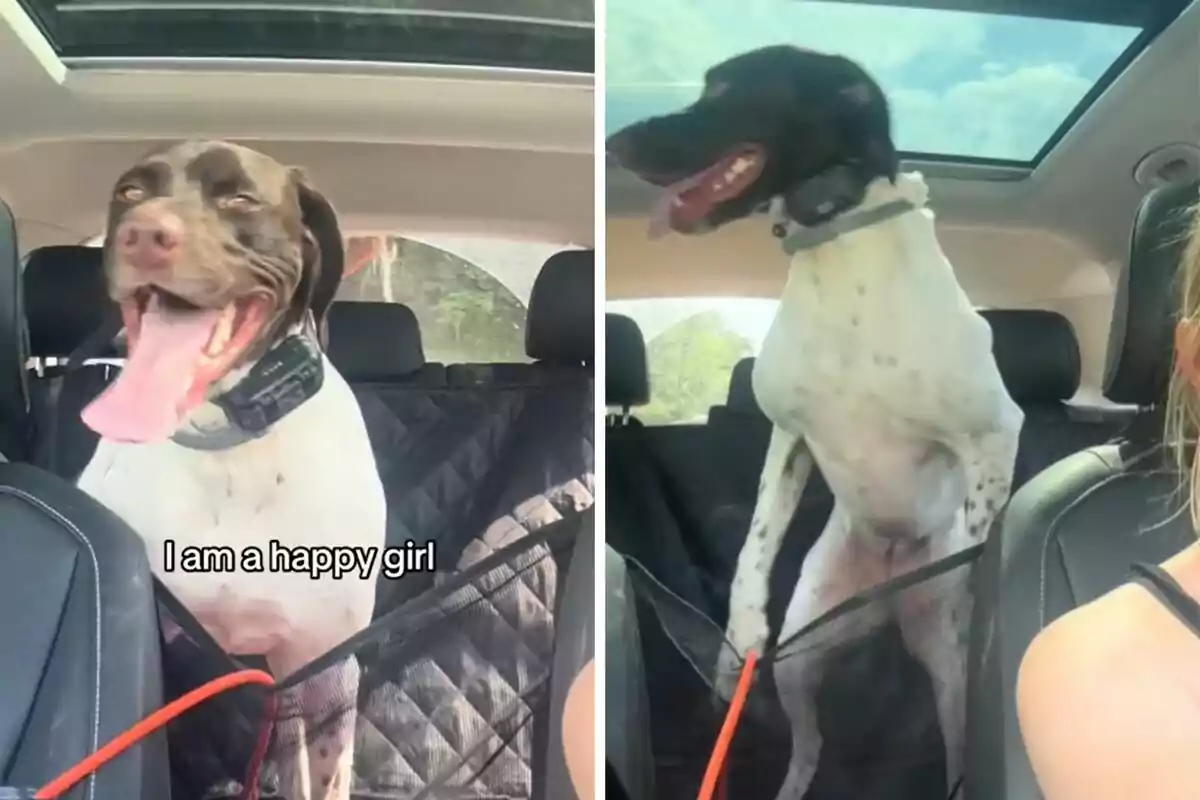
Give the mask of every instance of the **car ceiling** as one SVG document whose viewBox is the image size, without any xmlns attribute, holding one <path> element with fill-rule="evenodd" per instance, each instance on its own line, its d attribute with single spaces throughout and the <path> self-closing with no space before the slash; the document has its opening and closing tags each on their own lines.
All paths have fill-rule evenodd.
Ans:
<svg viewBox="0 0 1200 800">
<path fill-rule="evenodd" d="M 0 196 L 15 209 L 22 249 L 83 240 L 101 230 L 111 183 L 140 153 L 161 142 L 186 138 L 219 138 L 240 141 L 288 163 L 305 167 L 339 210 L 346 230 L 474 233 L 591 245 L 594 236 L 593 79 L 591 74 L 473 67 L 311 61 L 203 59 L 78 59 L 66 64 L 15 0 L 0 0 L 0 92 L 6 111 L 0 118 Z"/>
</svg>

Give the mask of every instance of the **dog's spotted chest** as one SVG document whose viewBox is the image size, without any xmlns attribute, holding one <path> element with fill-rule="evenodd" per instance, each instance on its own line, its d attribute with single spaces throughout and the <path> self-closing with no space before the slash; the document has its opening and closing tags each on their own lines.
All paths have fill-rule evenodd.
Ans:
<svg viewBox="0 0 1200 800">
<path fill-rule="evenodd" d="M 756 398 L 768 417 L 778 426 L 804 436 L 834 494 L 867 518 L 909 517 L 916 498 L 940 485 L 924 477 L 929 470 L 945 474 L 946 465 L 939 459 L 930 460 L 929 446 L 945 427 L 953 430 L 964 409 L 980 407 L 980 388 L 963 377 L 975 374 L 980 360 L 990 358 L 991 331 L 960 290 L 948 261 L 930 263 L 929 253 L 940 256 L 929 215 L 916 211 L 794 256 L 779 308 L 755 365 L 753 381 Z M 939 517 L 926 498 L 922 508 Z M 906 260 L 908 253 L 921 253 L 921 259 Z"/>
</svg>

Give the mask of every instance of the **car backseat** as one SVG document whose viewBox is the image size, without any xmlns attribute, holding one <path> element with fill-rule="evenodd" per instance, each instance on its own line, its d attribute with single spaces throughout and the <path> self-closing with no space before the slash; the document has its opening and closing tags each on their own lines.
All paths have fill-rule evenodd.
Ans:
<svg viewBox="0 0 1200 800">
<path fill-rule="evenodd" d="M 378 584 L 377 615 L 433 590 L 452 573 L 463 573 L 498 551 L 528 541 L 557 520 L 587 519 L 594 492 L 593 329 L 594 276 L 589 255 L 551 259 L 538 277 L 528 311 L 527 351 L 535 363 L 448 365 L 445 384 L 434 385 L 377 374 L 350 382 L 363 413 L 388 501 L 388 541 L 395 546 L 409 540 L 437 542 L 437 574 L 414 574 Z M 573 553 L 514 571 L 509 580 L 518 589 L 483 598 L 474 614 L 496 616 L 495 625 L 439 632 L 440 640 L 393 681 L 402 699 L 437 695 L 436 723 L 414 742 L 382 746 L 373 770 L 405 774 L 441 770 L 425 758 L 444 764 L 446 748 L 474 747 L 475 756 L 456 749 L 464 761 L 478 757 L 483 742 L 508 741 L 476 782 L 497 796 L 527 796 L 528 775 L 540 772 L 540 753 L 552 764 L 560 763 L 553 711 L 538 711 L 537 678 L 547 669 L 552 697 L 571 681 L 588 656 L 581 643 L 591 642 L 590 620 L 570 611 L 570 585 L 583 579 L 580 596 L 592 597 L 592 546 L 581 537 Z M 331 352 L 368 352 L 371 344 L 334 340 L 342 335 L 387 338 L 405 357 L 410 377 L 422 361 L 415 324 L 393 332 L 353 322 L 354 316 L 383 315 L 365 304 L 347 303 L 340 307 L 338 325 L 330 324 Z M 516 718 L 503 710 L 515 703 L 536 712 L 518 735 L 505 729 Z M 436 741 L 430 752 L 410 753 L 424 740 Z M 546 796 L 568 796 L 562 789 L 548 788 Z M 415 720 L 426 712 L 414 707 L 406 709 Z M 551 769 L 545 786 L 554 787 L 556 770 Z M 507 721 L 492 729 L 500 713 Z M 402 317 L 388 311 L 393 324 Z"/>
<path fill-rule="evenodd" d="M 336 302 L 330 316 L 330 357 L 347 378 L 362 410 L 388 500 L 388 543 L 431 539 L 438 542 L 440 557 L 456 560 L 498 518 L 518 526 L 537 527 L 539 517 L 547 518 L 592 504 L 594 466 L 592 393 L 594 264 L 592 251 L 574 251 L 550 257 L 535 282 L 527 317 L 527 352 L 536 361 L 526 364 L 426 364 L 416 318 L 409 309 L 392 303 Z M 386 608 L 425 589 L 430 578 L 415 576 L 402 582 L 381 583 L 379 603 Z"/>
<path fill-rule="evenodd" d="M 452 387 L 445 366 L 426 363 L 415 317 L 408 308 L 372 303 L 336 303 L 329 319 L 329 354 L 358 397 L 388 500 L 388 544 L 436 542 L 436 571 L 379 581 L 376 618 L 421 595 L 423 601 L 453 574 L 468 570 L 523 538 L 549 556 L 511 576 L 520 588 L 488 587 L 487 604 L 473 604 L 471 630 L 445 631 L 436 642 L 414 643 L 404 673 L 387 676 L 414 717 L 427 712 L 413 706 L 419 693 L 440 692 L 438 717 L 452 732 L 425 725 L 438 744 L 423 751 L 418 737 L 404 753 L 377 735 L 357 766 L 372 774 L 395 773 L 417 782 L 436 766 L 419 759 L 442 759 L 452 747 L 465 762 L 495 741 L 506 742 L 474 780 L 493 794 L 527 795 L 529 781 L 546 767 L 542 754 L 555 752 L 553 724 L 545 710 L 582 665 L 577 642 L 591 639 L 576 603 L 563 605 L 563 596 L 593 593 L 584 579 L 590 576 L 590 544 L 582 538 L 571 553 L 549 555 L 548 545 L 531 542 L 528 536 L 558 520 L 579 519 L 584 530 L 594 491 L 593 329 L 594 275 L 590 254 L 552 260 L 537 282 L 529 311 L 527 349 L 536 362 L 525 365 L 470 365 Z M 42 359 L 66 356 L 98 326 L 106 303 L 98 250 L 78 247 L 40 250 L 31 257 L 28 286 L 31 334 Z M 79 411 L 111 381 L 119 367 L 96 363 L 71 370 L 45 365 L 30 379 L 37 386 L 39 458 L 72 480 L 94 452 L 96 437 L 80 422 Z M 519 736 L 507 731 L 514 701 L 526 710 Z"/>
</svg>

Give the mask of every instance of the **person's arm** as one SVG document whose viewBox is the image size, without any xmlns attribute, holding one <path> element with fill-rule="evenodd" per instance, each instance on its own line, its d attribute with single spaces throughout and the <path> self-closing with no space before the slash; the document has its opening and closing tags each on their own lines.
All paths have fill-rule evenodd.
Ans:
<svg viewBox="0 0 1200 800">
<path fill-rule="evenodd" d="M 563 721 L 564 755 L 571 781 L 579 800 L 594 800 L 595 751 L 595 665 L 593 659 L 583 667 L 570 687 L 564 707 Z"/>
<path fill-rule="evenodd" d="M 1146 642 L 1145 624 L 1130 614 L 1128 589 L 1107 596 L 1056 621 L 1036 637 L 1024 657 L 1018 677 L 1017 706 L 1020 728 L 1038 783 L 1046 800 L 1190 800 L 1200 795 L 1200 704 L 1187 701 L 1166 676 L 1170 674 Z"/>
</svg>

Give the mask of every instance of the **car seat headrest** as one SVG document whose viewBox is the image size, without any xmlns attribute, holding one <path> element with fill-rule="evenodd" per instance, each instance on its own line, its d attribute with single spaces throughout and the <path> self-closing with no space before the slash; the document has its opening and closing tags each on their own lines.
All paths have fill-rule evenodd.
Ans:
<svg viewBox="0 0 1200 800">
<path fill-rule="evenodd" d="M 735 364 L 731 373 L 726 405 L 730 411 L 749 414 L 765 415 L 758 403 L 752 387 L 752 376 L 755 360 L 752 356 L 742 359 Z"/>
<path fill-rule="evenodd" d="M 595 255 L 593 250 L 572 250 L 556 253 L 545 262 L 533 286 L 526 319 L 526 354 L 534 360 L 563 363 L 592 364 L 594 360 L 594 308 L 595 286 L 594 281 Z"/>
<path fill-rule="evenodd" d="M 646 344 L 640 328 L 632 318 L 618 314 L 609 313 L 605 315 L 606 329 L 606 376 L 605 401 L 607 406 L 627 409 L 644 405 L 649 402 L 650 394 Z"/>
<path fill-rule="evenodd" d="M 347 381 L 382 381 L 411 374 L 424 366 L 425 358 L 418 320 L 411 309 L 402 304 L 383 302 L 338 301 L 332 304 L 327 316 L 328 332 L 328 358 Z"/>
<path fill-rule="evenodd" d="M 1176 278 L 1190 229 L 1200 182 L 1169 184 L 1152 190 L 1142 201 L 1133 224 L 1129 257 L 1117 279 L 1104 380 L 1104 396 L 1115 402 L 1151 406 L 1164 400 L 1173 361 L 1174 330 L 1179 304 Z"/>
<path fill-rule="evenodd" d="M 987 310 L 980 313 L 991 326 L 993 334 L 993 353 L 1003 381 L 1012 399 L 1020 405 L 1061 402 L 1070 399 L 1078 390 L 1081 377 L 1081 356 L 1074 328 L 1066 317 L 1054 311 L 1020 309 L 1016 310 Z"/>
<path fill-rule="evenodd" d="M 40 247 L 30 253 L 23 274 L 25 312 L 28 323 L 30 354 L 35 357 L 66 357 L 76 350 L 86 339 L 102 327 L 111 314 L 115 313 L 115 304 L 108 295 L 103 265 L 103 252 L 101 248 L 76 245 Z M 97 354 L 102 357 L 117 356 L 115 345 Z"/>
</svg>

